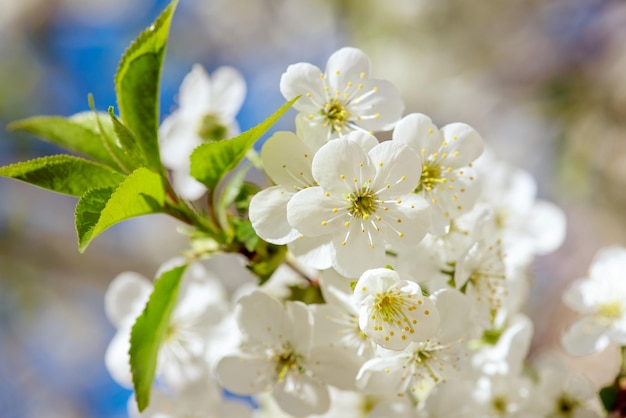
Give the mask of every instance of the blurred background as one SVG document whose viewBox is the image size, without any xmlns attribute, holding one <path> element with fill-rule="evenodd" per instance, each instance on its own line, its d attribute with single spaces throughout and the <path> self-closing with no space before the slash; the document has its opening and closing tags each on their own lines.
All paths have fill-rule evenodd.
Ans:
<svg viewBox="0 0 626 418">
<path fill-rule="evenodd" d="M 560 294 L 569 281 L 584 276 L 595 252 L 602 246 L 626 243 L 626 3 L 620 0 L 388 0 L 181 0 L 172 25 L 161 90 L 163 116 L 173 110 L 179 83 L 195 61 L 203 64 L 210 71 L 223 64 L 238 66 L 248 81 L 248 95 L 238 119 L 244 131 L 263 119 L 284 102 L 278 87 L 280 76 L 289 64 L 305 60 L 323 68 L 328 56 L 341 46 L 358 46 L 371 57 L 374 77 L 389 79 L 400 87 L 409 112 L 425 112 L 439 125 L 461 120 L 475 127 L 499 157 L 530 171 L 538 180 L 539 196 L 561 205 L 568 217 L 567 242 L 557 252 L 539 259 L 534 269 L 536 280 L 527 311 L 537 325 L 532 349 L 557 348 L 559 336 L 573 316 L 560 302 Z M 104 367 L 104 351 L 114 331 L 104 315 L 103 296 L 109 282 L 120 272 L 133 269 L 151 278 L 159 265 L 185 246 L 172 220 L 157 216 L 128 221 L 107 231 L 82 255 L 78 254 L 73 223 L 75 199 L 50 193 L 15 181 L 0 178 L 0 417 L 125 417 L 129 392 L 113 383 Z M 92 92 L 99 110 L 115 104 L 113 77 L 120 56 L 131 41 L 168 3 L 160 0 L 0 0 L 0 124 L 39 114 L 69 115 L 87 109 L 87 95 Z M 0 130 L 0 165 L 59 152 L 56 148 L 27 136 Z M 617 368 L 617 352 L 610 350 L 600 355 L 570 360 L 573 367 L 584 371 L 598 384 L 610 382 Z M 276 129 L 293 129 L 292 117 L 284 117 Z"/>
</svg>

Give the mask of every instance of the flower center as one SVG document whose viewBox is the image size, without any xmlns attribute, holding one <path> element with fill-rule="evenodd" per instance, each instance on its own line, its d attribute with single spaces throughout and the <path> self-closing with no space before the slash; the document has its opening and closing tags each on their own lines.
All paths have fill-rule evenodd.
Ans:
<svg viewBox="0 0 626 418">
<path fill-rule="evenodd" d="M 492 405 L 495 411 L 500 414 L 505 414 L 507 411 L 507 402 L 508 404 L 506 397 L 502 396 L 498 396 L 492 399 Z"/>
<path fill-rule="evenodd" d="M 448 179 L 441 177 L 441 168 L 439 165 L 429 164 L 427 163 L 422 166 L 422 171 L 419 184 L 416 190 L 416 194 L 422 191 L 422 190 L 431 191 L 437 183 L 446 183 Z"/>
<path fill-rule="evenodd" d="M 379 200 L 375 193 L 367 188 L 363 188 L 359 191 L 351 194 L 348 199 L 350 203 L 350 206 L 347 211 L 353 216 L 357 218 L 362 218 L 366 221 L 372 213 L 375 213 L 378 206 Z"/>
<path fill-rule="evenodd" d="M 276 372 L 278 380 L 280 381 L 284 379 L 290 371 L 294 370 L 300 370 L 299 361 L 299 357 L 288 347 L 282 354 L 276 355 L 274 359 L 276 363 Z"/>
<path fill-rule="evenodd" d="M 384 322 L 398 324 L 398 322 L 403 323 L 409 323 L 408 319 L 402 310 L 404 305 L 404 301 L 401 296 L 390 292 L 382 294 L 377 294 L 374 306 L 378 317 L 379 315 Z"/>
<path fill-rule="evenodd" d="M 207 142 L 212 142 L 219 141 L 225 139 L 228 131 L 227 127 L 221 124 L 219 119 L 215 114 L 208 114 L 204 115 L 200 122 L 200 126 L 197 132 L 201 139 Z"/>
<path fill-rule="evenodd" d="M 572 399 L 568 396 L 566 394 L 562 394 L 557 401 L 557 411 L 563 413 L 565 416 L 569 416 L 578 406 L 578 401 Z"/>
<path fill-rule="evenodd" d="M 324 124 L 330 125 L 332 132 L 341 132 L 344 126 L 348 121 L 350 115 L 345 106 L 339 99 L 335 98 L 328 102 L 325 106 L 320 112 L 324 118 L 326 123 Z"/>
<path fill-rule="evenodd" d="M 620 319 L 623 315 L 623 308 L 621 304 L 617 301 L 612 301 L 614 302 L 610 302 L 599 304 L 597 308 L 597 315 L 610 320 L 616 320 Z"/>
</svg>

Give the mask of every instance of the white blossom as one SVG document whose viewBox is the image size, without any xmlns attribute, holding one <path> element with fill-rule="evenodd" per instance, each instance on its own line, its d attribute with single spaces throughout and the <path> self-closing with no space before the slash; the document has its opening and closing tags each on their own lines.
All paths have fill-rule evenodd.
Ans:
<svg viewBox="0 0 626 418">
<path fill-rule="evenodd" d="M 626 281 L 623 274 L 626 269 L 626 248 L 614 246 L 602 249 L 595 256 L 589 271 L 589 277 L 577 280 L 570 285 L 563 295 L 563 301 L 573 310 L 581 314 L 581 318 L 571 325 L 562 338 L 562 342 L 566 350 L 572 355 L 585 355 L 601 351 L 611 342 L 621 345 L 626 345 Z"/>
<path fill-rule="evenodd" d="M 308 63 L 291 64 L 281 78 L 280 89 L 284 97 L 289 100 L 297 96 L 302 96 L 293 106 L 300 111 L 298 125 L 313 131 L 307 138 L 313 138 L 312 147 L 319 148 L 329 140 L 356 130 L 371 132 L 391 129 L 396 121 L 399 120 L 404 109 L 404 104 L 396 87 L 388 81 L 370 78 L 370 59 L 359 49 L 347 47 L 336 51 L 329 59 L 324 73 L 317 67 Z"/>
<path fill-rule="evenodd" d="M 367 269 L 383 265 L 386 248 L 415 248 L 425 235 L 430 219 L 428 204 L 420 197 L 411 193 L 417 185 L 419 174 L 414 168 L 419 165 L 419 159 L 407 146 L 388 141 L 379 144 L 373 136 L 357 131 L 327 144 L 318 151 L 313 160 L 312 171 L 314 178 L 319 185 L 298 191 L 287 204 L 288 222 L 305 237 L 318 237 L 332 243 L 334 251 L 333 267 L 343 275 L 349 277 L 357 277 Z"/>
<path fill-rule="evenodd" d="M 357 385 L 367 393 L 395 393 L 401 395 L 409 391 L 416 391 L 421 392 L 429 390 L 433 384 L 437 384 L 457 375 L 461 371 L 466 357 L 463 338 L 467 331 L 469 306 L 465 296 L 454 290 L 443 290 L 433 296 L 437 310 L 441 316 L 441 324 L 436 330 L 436 334 L 422 341 L 410 343 L 400 351 L 384 350 L 379 350 L 379 355 L 365 363 L 357 376 Z"/>
<path fill-rule="evenodd" d="M 199 261 L 189 266 L 181 279 L 177 302 L 171 315 L 167 334 L 159 350 L 157 373 L 169 387 L 175 390 L 181 390 L 208 376 L 210 364 L 206 361 L 210 335 L 224 314 L 226 307 L 225 294 L 220 283 Z M 105 355 L 105 362 L 113 378 L 123 386 L 132 387 L 128 350 L 130 346 L 130 335 L 132 326 L 142 310 L 154 285 L 149 280 L 138 274 L 123 273 L 112 282 L 106 296 L 109 316 L 120 324 L 117 332 L 110 344 Z M 161 272 L 172 266 L 181 263 L 182 259 L 173 259 L 162 265 Z"/>
<path fill-rule="evenodd" d="M 472 209 L 480 193 L 477 181 L 477 172 L 472 166 L 473 161 L 483 153 L 483 141 L 479 134 L 470 126 L 462 123 L 450 123 L 439 130 L 426 115 L 414 113 L 406 116 L 398 122 L 393 133 L 393 141 L 409 145 L 420 157 L 422 165 L 415 168 L 421 170 L 421 177 L 416 192 L 423 196 L 432 207 L 432 233 L 443 234 L 450 221 Z"/>
<path fill-rule="evenodd" d="M 316 365 L 333 359 L 321 358 L 317 359 L 311 356 L 312 324 L 311 314 L 302 302 L 289 302 L 283 307 L 279 301 L 260 291 L 256 291 L 239 299 L 235 314 L 239 328 L 243 335 L 243 342 L 238 352 L 227 355 L 217 363 L 216 372 L 223 387 L 232 392 L 243 395 L 252 395 L 271 391 L 275 400 L 284 411 L 295 416 L 303 416 L 322 413 L 329 409 L 330 403 L 327 385 L 313 370 Z"/>
<path fill-rule="evenodd" d="M 420 287 L 417 283 L 400 279 L 399 275 L 395 271 L 385 268 L 367 270 L 359 279 L 355 286 L 353 299 L 359 308 L 359 325 L 362 331 L 381 346 L 393 350 L 403 350 L 412 342 L 423 342 L 435 335 L 439 326 L 439 313 L 434 304 L 429 298 L 424 296 Z"/>
<path fill-rule="evenodd" d="M 205 142 L 222 140 L 236 136 L 239 132 L 239 127 L 235 117 L 240 109 L 246 94 L 246 86 L 244 78 L 234 67 L 221 67 L 216 69 L 210 77 L 201 65 L 195 64 L 190 72 L 184 79 L 180 87 L 178 99 L 180 107 L 164 119 L 159 129 L 160 152 L 162 164 L 172 171 L 173 187 L 180 196 L 186 199 L 193 200 L 200 198 L 206 191 L 205 186 L 190 176 L 190 155 L 195 148 Z"/>
</svg>

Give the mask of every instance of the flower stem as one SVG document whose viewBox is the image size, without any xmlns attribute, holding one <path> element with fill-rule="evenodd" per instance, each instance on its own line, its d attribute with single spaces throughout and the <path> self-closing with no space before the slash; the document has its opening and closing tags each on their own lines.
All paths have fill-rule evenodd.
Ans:
<svg viewBox="0 0 626 418">
<path fill-rule="evenodd" d="M 619 375 L 623 377 L 626 377 L 626 345 L 624 345 L 620 347 L 620 349 L 621 359 L 619 371 Z"/>
</svg>

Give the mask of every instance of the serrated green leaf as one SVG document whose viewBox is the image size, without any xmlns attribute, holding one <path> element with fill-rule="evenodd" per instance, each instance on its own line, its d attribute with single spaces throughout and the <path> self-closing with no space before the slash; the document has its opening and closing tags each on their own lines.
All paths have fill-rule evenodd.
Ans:
<svg viewBox="0 0 626 418">
<path fill-rule="evenodd" d="M 215 190 L 217 185 L 227 172 L 233 169 L 245 156 L 247 152 L 253 145 L 293 104 L 299 98 L 294 98 L 282 106 L 273 114 L 258 125 L 234 138 L 221 141 L 206 143 L 201 145 L 195 149 L 191 156 L 191 175 L 206 186 L 211 190 Z"/>
<path fill-rule="evenodd" d="M 121 174 L 101 164 L 78 157 L 67 155 L 54 155 L 14 164 L 8 166 L 0 167 L 0 176 L 17 179 L 39 187 L 63 194 L 79 197 L 91 188 L 98 188 L 115 187 L 123 181 L 125 177 Z"/>
<path fill-rule="evenodd" d="M 84 252 L 89 244 L 95 237 L 114 224 L 130 218 L 160 212 L 163 208 L 165 193 L 160 175 L 142 167 L 137 169 L 132 173 L 113 191 L 109 189 L 97 189 L 89 191 L 82 196 L 77 205 L 75 214 L 78 239 L 80 252 Z M 107 199 L 106 192 L 111 192 Z"/>
<path fill-rule="evenodd" d="M 178 1 L 174 0 L 161 14 L 154 23 L 140 34 L 125 52 L 119 64 L 115 78 L 115 86 L 118 105 L 121 119 L 125 126 L 133 132 L 146 158 L 146 166 L 157 171 L 161 168 L 158 143 L 159 103 L 159 88 L 160 74 L 172 16 Z"/>
<path fill-rule="evenodd" d="M 8 130 L 27 132 L 71 152 L 83 155 L 117 169 L 121 168 L 109 153 L 104 143 L 104 139 L 101 135 L 94 112 L 80 112 L 68 118 L 60 116 L 41 116 L 24 119 L 13 122 L 7 126 Z M 104 133 L 111 138 L 115 137 L 112 123 L 106 113 L 98 113 Z"/>
<path fill-rule="evenodd" d="M 129 356 L 130 354 L 130 364 L 135 395 L 139 411 L 143 411 L 149 404 L 151 390 L 156 370 L 158 353 L 162 342 L 167 335 L 171 314 L 176 304 L 180 282 L 187 265 L 177 267 L 162 274 L 155 282 L 153 291 L 142 313 L 137 319 L 131 330 Z"/>
<path fill-rule="evenodd" d="M 145 166 L 147 162 L 142 149 L 139 145 L 135 136 L 116 116 L 113 111 L 113 107 L 109 107 L 109 113 L 113 126 L 116 135 L 119 140 L 121 146 L 127 155 L 131 163 L 133 168 L 137 168 L 141 166 Z"/>
</svg>

